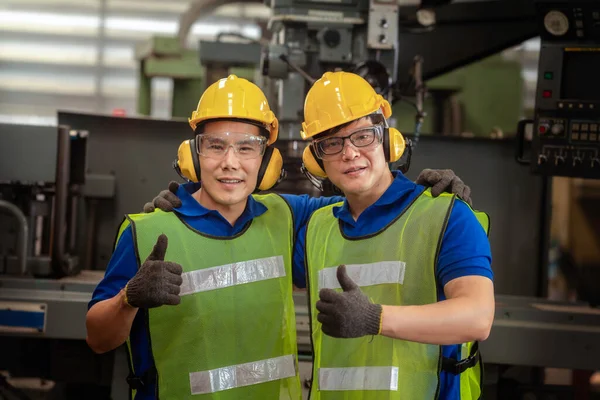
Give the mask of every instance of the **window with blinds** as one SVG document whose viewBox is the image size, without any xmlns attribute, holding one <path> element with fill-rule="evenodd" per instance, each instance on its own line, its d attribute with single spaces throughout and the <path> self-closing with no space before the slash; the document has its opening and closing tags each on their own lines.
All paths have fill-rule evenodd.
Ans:
<svg viewBox="0 0 600 400">
<path fill-rule="evenodd" d="M 137 64 L 134 54 L 135 45 L 146 41 L 154 35 L 177 35 L 180 17 L 190 6 L 191 0 L 0 0 L 0 122 L 46 125 L 56 125 L 56 110 L 110 114 L 117 110 L 124 110 L 127 116 L 135 116 L 138 87 L 137 78 Z M 258 23 L 268 20 L 270 11 L 265 5 L 257 4 L 230 4 L 218 8 L 213 15 L 203 16 L 195 22 L 188 37 L 188 48 L 197 48 L 199 39 L 211 40 L 223 32 L 233 32 L 257 39 L 262 35 Z M 153 83 L 153 117 L 170 118 L 172 83 L 168 78 L 154 78 Z"/>
</svg>

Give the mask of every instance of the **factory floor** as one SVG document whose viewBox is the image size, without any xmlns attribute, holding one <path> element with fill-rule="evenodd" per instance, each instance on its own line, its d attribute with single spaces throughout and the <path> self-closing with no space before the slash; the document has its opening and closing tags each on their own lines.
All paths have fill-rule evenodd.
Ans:
<svg viewBox="0 0 600 400">
<path fill-rule="evenodd" d="M 35 378 L 8 379 L 8 382 L 17 387 L 26 397 L 20 397 L 7 394 L 6 391 L 0 388 L 0 400 L 24 399 L 33 400 L 62 400 L 81 399 L 84 394 L 86 400 L 116 400 L 115 396 L 111 397 L 110 388 L 95 387 L 90 391 L 90 387 L 58 385 L 51 381 L 46 381 Z M 591 379 L 592 385 L 589 395 L 567 395 L 564 397 L 554 395 L 547 392 L 547 396 L 535 397 L 541 400 L 548 399 L 598 400 L 600 400 L 600 373 L 595 373 Z M 563 370 L 549 370 L 546 376 L 546 383 L 563 387 L 572 385 L 569 376 L 571 371 Z M 305 388 L 302 398 L 306 399 L 309 391 Z M 531 398 L 524 395 L 523 400 Z"/>
</svg>

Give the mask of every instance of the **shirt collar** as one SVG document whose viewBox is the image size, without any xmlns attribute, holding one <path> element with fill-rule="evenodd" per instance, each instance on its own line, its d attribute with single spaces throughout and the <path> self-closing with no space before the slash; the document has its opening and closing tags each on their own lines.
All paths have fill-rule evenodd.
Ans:
<svg viewBox="0 0 600 400">
<path fill-rule="evenodd" d="M 416 190 L 422 190 L 425 188 L 418 185 L 408 179 L 399 171 L 392 171 L 393 176 L 394 178 L 391 184 L 377 201 L 365 209 L 365 212 L 374 208 L 390 205 L 400 201 L 412 193 Z M 335 217 L 353 226 L 357 223 L 352 216 L 347 199 L 344 199 L 344 202 L 342 206 L 333 207 L 333 213 Z"/>
<path fill-rule="evenodd" d="M 185 184 L 180 184 L 178 189 L 176 195 L 181 201 L 182 205 L 179 207 L 174 209 L 174 211 L 183 216 L 194 217 L 200 217 L 212 213 L 216 213 L 222 217 L 218 211 L 208 209 L 201 205 L 192 195 L 194 193 L 201 188 L 201 183 L 187 183 Z M 253 196 L 248 196 L 246 207 L 241 215 L 234 225 L 243 224 L 263 214 L 268 210 L 266 206 L 258 201 L 254 200 Z"/>
</svg>

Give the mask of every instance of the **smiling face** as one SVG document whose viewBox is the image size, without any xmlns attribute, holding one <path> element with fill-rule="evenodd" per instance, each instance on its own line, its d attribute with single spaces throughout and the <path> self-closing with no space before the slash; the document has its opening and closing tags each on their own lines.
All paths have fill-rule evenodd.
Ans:
<svg viewBox="0 0 600 400">
<path fill-rule="evenodd" d="M 199 200 L 204 207 L 218 210 L 223 207 L 245 206 L 248 197 L 256 188 L 258 174 L 262 159 L 262 154 L 254 158 L 243 159 L 235 152 L 233 147 L 229 147 L 224 155 L 218 156 L 200 155 L 199 159 L 201 171 L 201 181 L 202 187 Z M 260 136 L 260 128 L 254 125 L 242 122 L 232 121 L 212 121 L 205 124 L 203 128 L 203 135 L 208 135 L 212 139 L 206 141 L 205 148 L 221 148 L 238 143 L 245 136 Z M 247 151 L 244 147 L 240 147 L 240 152 Z"/>
<path fill-rule="evenodd" d="M 386 161 L 383 148 L 380 141 L 376 139 L 372 144 L 364 147 L 357 147 L 348 140 L 344 140 L 343 149 L 340 153 L 323 158 L 324 169 L 329 179 L 349 197 L 359 196 L 377 191 L 382 182 L 387 182 L 391 174 Z M 370 118 L 365 117 L 351 123 L 344 127 L 334 134 L 326 137 L 347 137 L 352 133 L 373 126 Z"/>
</svg>

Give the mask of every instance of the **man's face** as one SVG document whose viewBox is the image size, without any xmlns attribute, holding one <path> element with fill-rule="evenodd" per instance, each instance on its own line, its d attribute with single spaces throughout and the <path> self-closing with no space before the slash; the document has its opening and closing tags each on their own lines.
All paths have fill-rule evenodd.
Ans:
<svg viewBox="0 0 600 400">
<path fill-rule="evenodd" d="M 199 158 L 201 173 L 202 190 L 206 192 L 214 202 L 221 205 L 230 206 L 246 201 L 247 197 L 256 189 L 258 173 L 262 159 L 262 154 L 252 158 L 243 155 L 248 153 L 256 146 L 257 142 L 266 141 L 260 134 L 260 130 L 257 126 L 242 122 L 228 121 L 212 121 L 205 124 L 201 138 L 197 139 L 200 153 Z M 235 147 L 241 152 L 236 154 Z"/>
<path fill-rule="evenodd" d="M 348 139 L 344 140 L 342 152 L 336 154 L 323 157 L 324 169 L 332 183 L 338 187 L 347 195 L 359 195 L 368 192 L 375 187 L 380 180 L 389 172 L 383 149 L 377 135 L 372 143 L 363 147 L 357 147 Z M 354 139 L 357 143 L 373 131 L 365 130 L 365 128 L 374 127 L 369 118 L 361 118 L 328 137 L 346 137 L 355 132 Z"/>
</svg>

